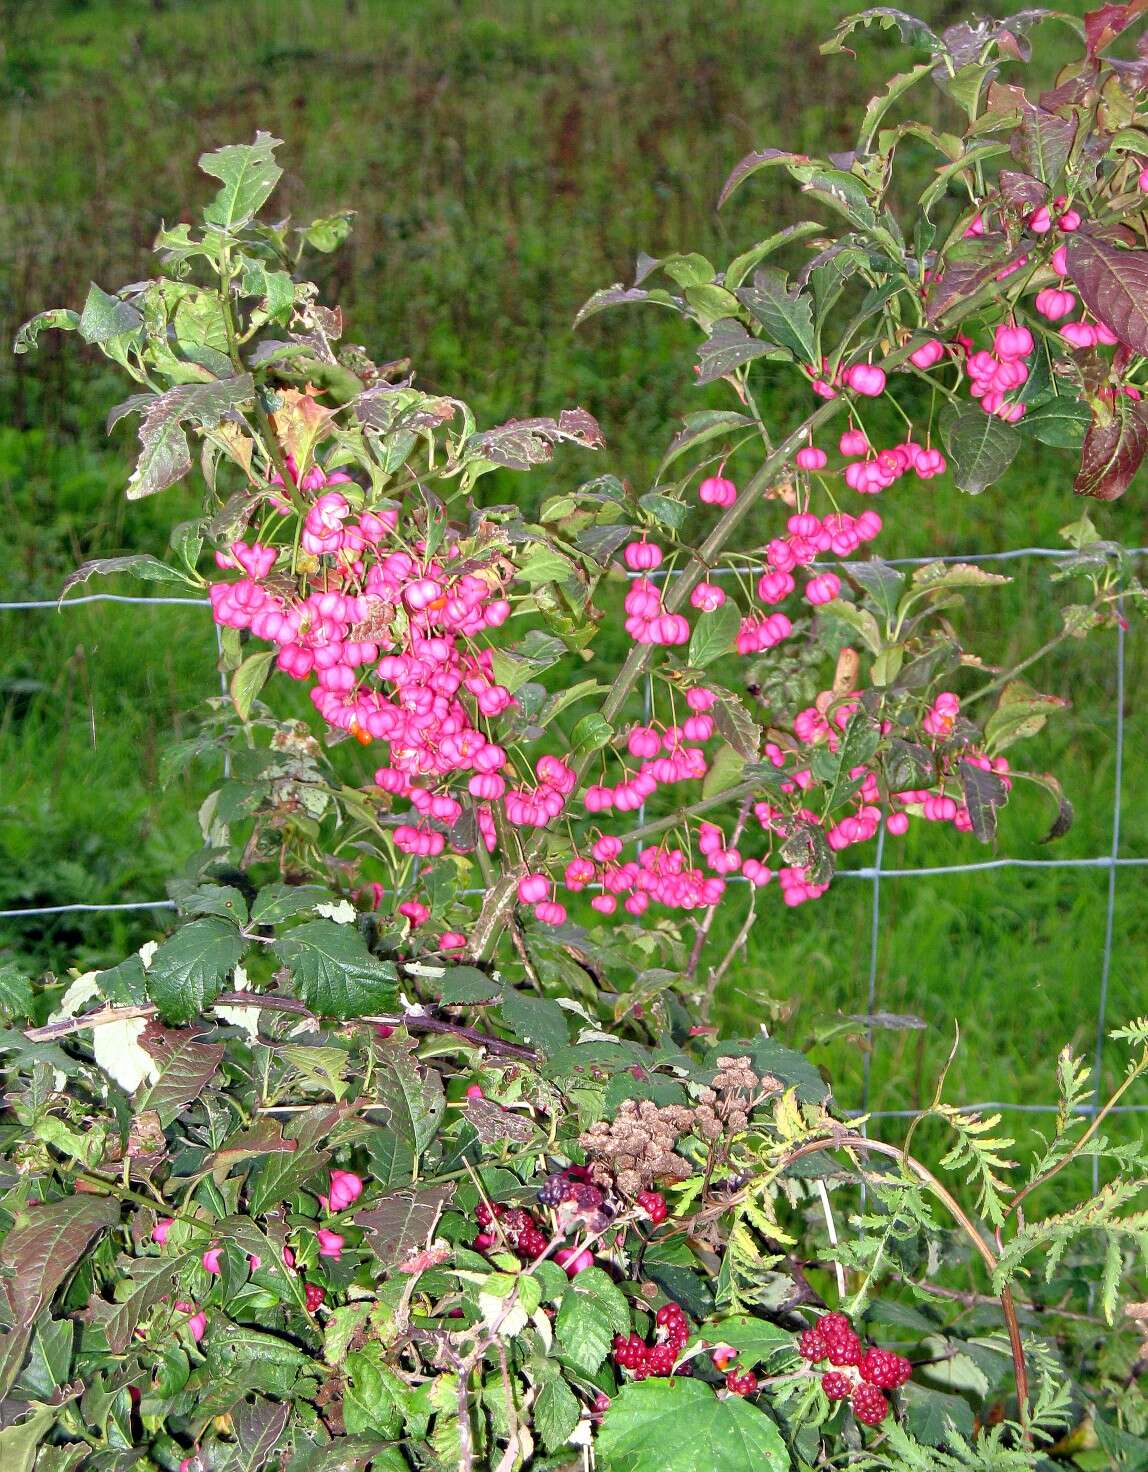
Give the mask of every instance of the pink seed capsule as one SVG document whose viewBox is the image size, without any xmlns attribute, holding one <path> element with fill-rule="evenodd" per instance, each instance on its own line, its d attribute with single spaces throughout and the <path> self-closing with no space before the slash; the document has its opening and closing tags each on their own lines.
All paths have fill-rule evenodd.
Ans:
<svg viewBox="0 0 1148 1472">
<path fill-rule="evenodd" d="M 867 397 L 878 397 L 884 392 L 886 385 L 886 376 L 883 370 L 875 364 L 854 364 L 844 372 L 843 378 L 847 385 L 855 392 Z"/>
<path fill-rule="evenodd" d="M 927 370 L 936 365 L 944 357 L 944 349 L 942 343 L 936 339 L 930 339 L 910 355 L 909 361 L 919 369 Z"/>
<path fill-rule="evenodd" d="M 822 469 L 827 463 L 828 458 L 824 450 L 809 445 L 799 450 L 795 457 L 795 464 L 800 469 L 814 471 Z"/>
<path fill-rule="evenodd" d="M 838 443 L 839 450 L 842 455 L 851 457 L 865 455 L 870 447 L 865 433 L 859 429 L 854 428 L 846 431 L 841 436 Z"/>
<path fill-rule="evenodd" d="M 728 508 L 735 503 L 737 496 L 737 488 L 733 481 L 723 476 L 706 477 L 699 485 L 698 490 L 699 500 L 704 504 Z"/>
</svg>

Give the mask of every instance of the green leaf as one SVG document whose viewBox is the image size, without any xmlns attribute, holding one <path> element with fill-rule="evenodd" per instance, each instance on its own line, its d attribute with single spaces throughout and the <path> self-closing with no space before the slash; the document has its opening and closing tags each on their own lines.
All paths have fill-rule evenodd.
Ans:
<svg viewBox="0 0 1148 1472">
<path fill-rule="evenodd" d="M 964 802 L 968 811 L 974 834 L 983 842 L 990 842 L 995 838 L 997 830 L 997 810 L 1008 802 L 1008 786 L 998 774 L 986 771 L 968 761 L 960 761 L 958 768 Z"/>
<path fill-rule="evenodd" d="M 226 978 L 245 954 L 249 944 L 233 922 L 216 916 L 208 916 L 190 922 L 161 944 L 154 955 L 147 974 L 149 993 L 163 1018 L 170 1023 L 184 1023 L 203 1011 L 218 995 Z"/>
<path fill-rule="evenodd" d="M 397 1002 L 395 966 L 371 955 L 360 932 L 354 925 L 342 925 L 328 919 L 317 919 L 298 926 L 277 938 L 272 948 L 278 959 L 290 969 L 296 993 L 319 1016 L 344 1019 L 390 1010 Z"/>
<path fill-rule="evenodd" d="M 261 889 L 251 905 L 251 924 L 271 926 L 301 914 L 313 911 L 318 904 L 330 902 L 333 897 L 330 891 L 321 886 L 308 884 L 296 885 L 273 883 Z"/>
<path fill-rule="evenodd" d="M 926 588 L 931 590 L 1008 584 L 1012 579 L 1006 575 L 993 573 L 976 564 L 933 562 L 916 569 L 911 579 L 914 589 Z"/>
<path fill-rule="evenodd" d="M 125 573 L 144 581 L 174 582 L 185 586 L 199 586 L 177 569 L 169 566 L 149 554 L 131 554 L 121 556 L 91 560 L 82 564 L 66 578 L 60 593 L 61 601 L 73 587 L 87 581 L 92 575 L 105 576 Z"/>
<path fill-rule="evenodd" d="M 976 407 L 970 406 L 953 413 L 947 408 L 941 419 L 941 430 L 953 467 L 954 480 L 959 488 L 971 494 L 979 494 L 1003 475 L 1013 460 L 1021 443 L 1021 436 L 1014 427 Z"/>
<path fill-rule="evenodd" d="M 138 309 L 130 303 L 109 294 L 93 283 L 90 288 L 82 314 L 77 323 L 78 330 L 82 338 L 90 344 L 99 346 L 117 337 L 136 332 L 142 325 L 143 319 Z"/>
<path fill-rule="evenodd" d="M 970 1404 L 961 1397 L 927 1389 L 911 1381 L 902 1390 L 906 1411 L 905 1422 L 908 1430 L 919 1440 L 931 1446 L 944 1446 L 948 1440 L 950 1424 L 964 1437 L 972 1437 L 974 1429 L 974 1415 Z"/>
<path fill-rule="evenodd" d="M 424 1243 L 433 1230 L 444 1206 L 453 1195 L 453 1186 L 449 1184 L 421 1189 L 399 1191 L 375 1200 L 370 1209 L 359 1212 L 354 1218 L 355 1224 L 367 1234 L 366 1243 L 385 1271 L 393 1270 Z"/>
<path fill-rule="evenodd" d="M 740 286 L 749 272 L 765 258 L 783 245 L 794 242 L 824 229 L 823 224 L 815 221 L 802 221 L 789 226 L 755 245 L 735 258 L 724 271 L 724 285 L 731 290 Z"/>
<path fill-rule="evenodd" d="M 1022 680 L 1012 680 L 1002 689 L 996 708 L 986 721 L 984 731 L 986 746 L 994 755 L 999 754 L 1017 741 L 1037 734 L 1043 727 L 1049 715 L 1065 708 L 1066 703 L 1062 698 L 1038 692 Z"/>
<path fill-rule="evenodd" d="M 517 1039 L 549 1056 L 568 1044 L 569 1032 L 565 1012 L 556 1002 L 530 996 L 513 990 L 505 996 L 499 1014 L 500 1021 Z"/>
<path fill-rule="evenodd" d="M 98 1297 L 94 1298 L 91 1306 L 93 1322 L 103 1330 L 112 1354 L 122 1354 L 126 1349 L 138 1325 L 153 1307 L 171 1294 L 179 1275 L 199 1262 L 201 1250 L 192 1252 L 134 1259 L 121 1256 L 117 1264 L 118 1283 L 119 1295 L 112 1304 Z"/>
<path fill-rule="evenodd" d="M 0 962 L 0 1017 L 8 1021 L 24 1021 L 31 1017 L 33 994 L 31 979 L 11 961 Z"/>
<path fill-rule="evenodd" d="M 278 653 L 276 649 L 255 652 L 246 658 L 232 676 L 229 689 L 234 707 L 241 720 L 245 722 L 249 719 L 253 703 L 269 677 Z"/>
<path fill-rule="evenodd" d="M 762 729 L 752 718 L 742 701 L 729 691 L 718 688 L 713 691 L 717 698 L 711 710 L 716 732 L 727 744 L 748 761 L 755 761 L 760 751 L 762 738 Z"/>
<path fill-rule="evenodd" d="M 800 362 L 810 363 L 815 357 L 812 299 L 797 288 L 790 289 L 787 274 L 776 267 L 762 267 L 755 273 L 753 287 L 737 289 L 736 297 L 762 325 L 771 340 L 790 350 Z"/>
<path fill-rule="evenodd" d="M 570 740 L 571 753 L 575 756 L 583 756 L 606 747 L 610 742 L 614 734 L 614 729 L 599 713 L 593 712 L 581 717 L 572 730 Z"/>
<path fill-rule="evenodd" d="M 388 1128 L 398 1138 L 407 1144 L 416 1155 L 424 1151 L 434 1138 L 445 1109 L 445 1099 L 441 1078 L 434 1069 L 421 1067 L 413 1052 L 414 1040 L 401 1031 L 377 1046 L 374 1080 L 379 1105 L 388 1111 Z"/>
<path fill-rule="evenodd" d="M 24 1419 L 4 1427 L 0 1432 L 0 1464 L 6 1472 L 32 1472 L 37 1458 L 37 1448 L 55 1424 L 60 1414 L 60 1407 L 33 1404 L 28 1415 Z"/>
<path fill-rule="evenodd" d="M 325 1143 L 341 1116 L 341 1110 L 318 1106 L 294 1117 L 288 1133 L 294 1147 L 289 1152 L 272 1154 L 248 1181 L 248 1207 L 252 1216 L 262 1215 L 288 1198 L 319 1172 L 329 1159 L 330 1152 Z"/>
<path fill-rule="evenodd" d="M 561 1357 L 582 1375 L 593 1376 L 605 1360 L 611 1346 L 614 1332 L 605 1308 L 593 1296 L 570 1293 L 563 1294 L 555 1326 L 556 1336 Z"/>
<path fill-rule="evenodd" d="M 226 231 L 231 231 L 249 222 L 267 200 L 281 177 L 282 171 L 275 161 L 274 152 L 282 141 L 258 130 L 251 145 L 230 145 L 200 156 L 198 162 L 202 171 L 222 182 L 222 188 L 204 211 L 205 222 Z"/>
<path fill-rule="evenodd" d="M 720 1399 L 710 1387 L 692 1378 L 652 1379 L 624 1385 L 605 1415 L 597 1442 L 598 1464 L 603 1472 L 749 1472 L 786 1472 L 792 1463 L 778 1427 L 765 1414 L 739 1397 Z"/>
<path fill-rule="evenodd" d="M 700 670 L 729 652 L 734 646 L 740 623 L 740 614 L 735 602 L 728 600 L 712 612 L 700 614 L 694 624 L 687 655 L 690 665 Z"/>
<path fill-rule="evenodd" d="M 743 1313 L 707 1325 L 705 1331 L 707 1341 L 714 1344 L 726 1344 L 738 1351 L 747 1368 L 768 1361 L 773 1355 L 781 1353 L 794 1354 L 795 1339 L 793 1333 L 771 1322 Z"/>
<path fill-rule="evenodd" d="M 1042 443 L 1057 448 L 1080 449 L 1092 418 L 1087 405 L 1076 399 L 1060 396 L 1027 414 L 1021 422 L 1021 428 Z"/>
<path fill-rule="evenodd" d="M 502 985 L 493 981 L 485 973 L 474 967 L 461 966 L 448 969 L 438 984 L 440 1002 L 444 1005 L 473 1005 L 496 1001 L 502 996 L 504 989 Z"/>
<path fill-rule="evenodd" d="M 743 755 L 730 746 L 723 743 L 712 756 L 708 770 L 703 781 L 702 798 L 707 801 L 739 784 L 745 771 L 746 760 Z"/>
<path fill-rule="evenodd" d="M 561 1376 L 554 1376 L 543 1384 L 537 1394 L 533 1409 L 534 1426 L 547 1450 L 553 1452 L 566 1443 L 576 1428 L 580 1417 L 579 1402 Z"/>
<path fill-rule="evenodd" d="M 299 231 L 306 243 L 313 249 L 323 253 L 333 252 L 345 241 L 351 232 L 355 211 L 346 210 L 334 215 L 318 218 Z"/>
<path fill-rule="evenodd" d="M 727 435 L 744 428 L 752 428 L 753 422 L 749 416 L 733 411 L 705 410 L 686 415 L 683 420 L 683 428 L 674 437 L 659 466 L 655 479 L 659 481 L 668 467 L 683 454 L 715 438 Z"/>
<path fill-rule="evenodd" d="M 179 385 L 136 406 L 143 409 L 139 433 L 141 451 L 127 488 L 127 499 L 136 500 L 156 493 L 181 480 L 191 469 L 190 449 L 182 425 L 188 421 L 210 428 L 216 427 L 225 413 L 236 409 L 252 397 L 255 388 L 250 373 L 212 382 Z"/>
<path fill-rule="evenodd" d="M 80 315 L 73 310 L 60 308 L 40 312 L 20 326 L 14 341 L 13 350 L 16 355 L 25 354 L 37 346 L 40 332 L 46 330 L 76 330 L 80 322 Z"/>
</svg>

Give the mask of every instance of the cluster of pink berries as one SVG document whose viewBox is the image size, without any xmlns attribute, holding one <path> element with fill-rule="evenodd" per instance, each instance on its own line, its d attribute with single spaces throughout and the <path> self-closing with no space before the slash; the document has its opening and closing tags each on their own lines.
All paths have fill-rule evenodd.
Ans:
<svg viewBox="0 0 1148 1472">
<path fill-rule="evenodd" d="M 655 585 L 646 579 L 637 579 L 628 589 L 624 602 L 626 631 L 636 643 L 667 646 L 687 644 L 691 634 L 689 622 L 683 615 L 668 613 L 663 606 L 661 595 Z M 628 544 L 627 553 L 631 547 L 652 549 L 654 544 L 642 542 Z"/>
<path fill-rule="evenodd" d="M 802 1332 L 798 1338 L 798 1353 L 812 1365 L 827 1362 L 835 1368 L 822 1373 L 821 1385 L 828 1399 L 835 1401 L 850 1398 L 856 1419 L 868 1425 L 879 1425 L 888 1414 L 889 1404 L 882 1392 L 897 1389 L 911 1378 L 912 1366 L 907 1359 L 894 1352 L 873 1347 L 865 1348 L 846 1316 L 840 1313 L 822 1315 L 813 1327 Z"/>
<path fill-rule="evenodd" d="M 613 1358 L 618 1367 L 628 1372 L 632 1380 L 639 1381 L 654 1377 L 667 1377 L 673 1374 L 676 1361 L 688 1340 L 689 1332 L 685 1314 L 678 1304 L 671 1301 L 658 1309 L 655 1318 L 655 1337 L 653 1343 L 647 1343 L 634 1331 L 629 1336 L 615 1335 L 613 1341 Z M 679 1373 L 688 1373 L 686 1364 Z"/>
</svg>

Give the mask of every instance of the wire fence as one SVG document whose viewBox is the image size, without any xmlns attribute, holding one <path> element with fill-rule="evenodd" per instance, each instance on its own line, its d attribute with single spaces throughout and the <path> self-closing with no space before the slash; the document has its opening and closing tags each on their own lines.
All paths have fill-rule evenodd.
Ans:
<svg viewBox="0 0 1148 1472">
<path fill-rule="evenodd" d="M 1094 1093 L 1091 1102 L 1078 1106 L 1081 1113 L 1092 1116 L 1100 1109 L 1103 1055 L 1113 954 L 1118 872 L 1125 868 L 1148 867 L 1148 856 L 1119 855 L 1124 777 L 1125 727 L 1126 632 L 1123 617 L 1117 623 L 1114 658 L 1116 693 L 1115 761 L 1110 845 L 1105 853 L 1089 857 L 1033 859 L 1004 858 L 964 863 L 895 868 L 884 867 L 885 826 L 878 826 L 873 865 L 837 869 L 834 878 L 871 883 L 865 1015 L 867 1026 L 859 1107 L 845 1113 L 875 1119 L 914 1119 L 921 1111 L 902 1109 L 869 1110 L 874 1034 L 872 1021 L 877 1009 L 879 991 L 882 884 L 884 880 L 980 873 L 1001 870 L 1099 870 L 1107 872 L 1104 936 L 1099 962 L 1093 1066 Z M 143 606 L 211 606 L 205 598 L 93 593 L 61 601 L 32 599 L 0 602 L 0 613 L 65 609 L 99 602 Z M 173 910 L 174 901 L 164 898 L 149 901 L 65 904 L 0 910 L 0 919 L 17 922 L 33 918 L 72 913 L 99 913 Z M 936 563 L 981 563 L 1064 558 L 1074 555 L 1070 549 L 1026 547 L 997 552 L 886 559 L 889 566 L 912 567 Z M 1056 1114 L 1057 1103 L 992 1100 L 965 1105 L 968 1109 L 1001 1110 L 1030 1114 Z M 653 681 L 648 674 L 644 680 L 643 705 L 647 716 L 652 708 Z M 1148 1113 L 1148 1105 L 1127 1105 L 1112 1112 L 1128 1114 Z M 656 579 L 675 576 L 671 570 L 633 575 Z M 1099 1159 L 1092 1157 L 1094 1191 L 1099 1185 Z M 1148 548 L 1136 548 L 1135 554 L 1148 554 Z M 226 676 L 220 686 L 226 695 Z"/>
</svg>

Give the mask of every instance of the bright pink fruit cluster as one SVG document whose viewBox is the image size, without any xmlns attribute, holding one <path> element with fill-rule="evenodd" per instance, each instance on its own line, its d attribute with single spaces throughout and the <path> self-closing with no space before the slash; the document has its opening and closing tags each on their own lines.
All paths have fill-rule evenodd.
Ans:
<svg viewBox="0 0 1148 1472">
<path fill-rule="evenodd" d="M 649 1345 L 635 1332 L 627 1336 L 615 1335 L 613 1342 L 613 1357 L 618 1367 L 627 1371 L 632 1379 L 638 1381 L 653 1377 L 667 1377 L 673 1373 L 676 1360 L 687 1343 L 689 1332 L 684 1312 L 676 1302 L 669 1302 L 658 1309 L 655 1320 L 655 1340 Z M 679 1373 L 688 1373 L 688 1367 L 684 1365 Z"/>
<path fill-rule="evenodd" d="M 865 1348 L 846 1316 L 840 1313 L 822 1315 L 815 1325 L 799 1334 L 797 1344 L 798 1353 L 812 1364 L 830 1363 L 835 1368 L 824 1373 L 821 1378 L 822 1390 L 832 1402 L 850 1397 L 856 1419 L 875 1426 L 885 1419 L 890 1407 L 882 1391 L 896 1390 L 911 1377 L 912 1364 L 900 1354 L 875 1347 Z"/>
</svg>

